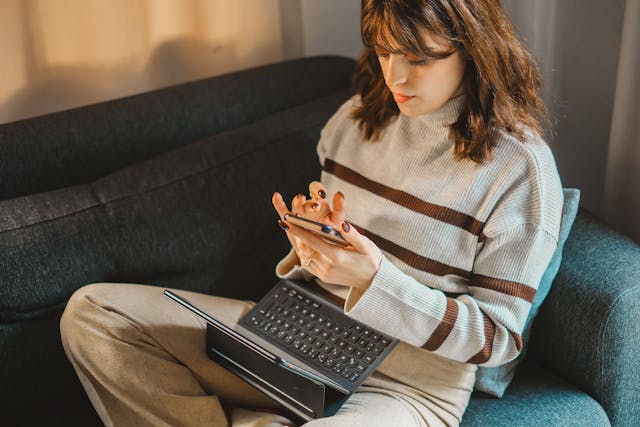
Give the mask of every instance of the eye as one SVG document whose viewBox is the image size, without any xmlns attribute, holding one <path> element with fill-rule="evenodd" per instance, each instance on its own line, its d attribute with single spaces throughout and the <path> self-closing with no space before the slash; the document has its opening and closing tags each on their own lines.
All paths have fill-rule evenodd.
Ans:
<svg viewBox="0 0 640 427">
<path fill-rule="evenodd" d="M 411 58 L 407 58 L 408 61 L 411 66 L 419 66 L 426 65 L 433 61 L 433 58 L 428 57 L 424 57 L 422 58 L 417 59 Z"/>
</svg>

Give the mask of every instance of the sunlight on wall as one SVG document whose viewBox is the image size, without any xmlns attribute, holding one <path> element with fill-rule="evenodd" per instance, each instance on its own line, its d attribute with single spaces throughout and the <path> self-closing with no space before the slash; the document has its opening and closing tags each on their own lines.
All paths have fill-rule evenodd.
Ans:
<svg viewBox="0 0 640 427">
<path fill-rule="evenodd" d="M 275 0 L 79 0 L 3 0 L 0 5 L 0 47 L 3 52 L 3 65 L 0 69 L 0 123 L 120 97 L 161 87 L 278 61 L 283 59 L 279 1 Z"/>
</svg>

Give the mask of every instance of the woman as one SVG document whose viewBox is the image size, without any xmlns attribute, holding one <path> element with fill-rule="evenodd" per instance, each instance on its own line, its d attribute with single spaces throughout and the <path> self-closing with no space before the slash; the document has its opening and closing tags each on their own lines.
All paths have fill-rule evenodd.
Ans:
<svg viewBox="0 0 640 427">
<path fill-rule="evenodd" d="M 553 157 L 543 139 L 539 118 L 544 116 L 536 67 L 516 37 L 498 0 L 363 0 L 361 28 L 365 49 L 357 64 L 355 79 L 356 95 L 340 108 L 323 129 L 317 149 L 323 169 L 321 182 L 310 183 L 311 200 L 299 194 L 289 209 L 277 192 L 272 199 L 293 249 L 275 268 L 280 277 L 304 277 L 344 300 L 345 313 L 403 341 L 333 417 L 311 421 L 310 426 L 432 426 L 459 425 L 473 388 L 477 366 L 497 366 L 515 358 L 522 348 L 521 332 L 540 279 L 556 246 L 562 203 L 561 187 Z M 81 288 L 71 300 L 61 322 L 65 349 L 100 416 L 107 425 L 223 425 L 227 423 L 219 398 L 238 407 L 276 408 L 275 403 L 207 359 L 199 345 L 203 328 L 190 314 L 163 301 L 156 287 L 99 284 Z M 282 220 L 288 212 L 320 220 L 339 228 L 350 246 L 342 249 Z M 235 322 L 251 307 L 251 303 L 193 294 L 189 298 L 224 321 Z M 231 421 L 239 425 L 286 425 L 289 421 L 272 413 L 235 409 Z M 158 303 L 168 308 L 152 310 Z"/>
</svg>

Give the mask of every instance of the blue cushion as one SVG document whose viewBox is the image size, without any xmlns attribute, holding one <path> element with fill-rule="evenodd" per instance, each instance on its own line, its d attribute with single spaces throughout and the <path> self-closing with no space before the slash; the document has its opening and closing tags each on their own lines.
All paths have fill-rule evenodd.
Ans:
<svg viewBox="0 0 640 427">
<path fill-rule="evenodd" d="M 525 356 L 528 342 L 530 337 L 532 324 L 540 306 L 548 294 L 552 283 L 559 269 L 562 256 L 562 249 L 575 219 L 579 205 L 580 191 L 576 189 L 563 189 L 564 199 L 563 210 L 557 247 L 546 270 L 541 279 L 528 317 L 522 334 L 523 342 L 523 349 L 519 356 L 512 361 L 500 366 L 491 368 L 478 367 L 475 389 L 499 398 L 503 395 L 515 375 L 516 368 Z"/>
</svg>

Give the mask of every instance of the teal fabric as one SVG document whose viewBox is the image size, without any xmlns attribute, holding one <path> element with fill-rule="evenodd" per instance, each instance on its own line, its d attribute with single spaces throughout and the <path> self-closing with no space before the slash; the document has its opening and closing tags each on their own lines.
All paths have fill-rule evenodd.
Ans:
<svg viewBox="0 0 640 427">
<path fill-rule="evenodd" d="M 501 398 L 513 379 L 517 367 L 525 356 L 533 322 L 540 306 L 548 294 L 561 263 L 563 247 L 566 241 L 576 216 L 579 207 L 580 191 L 576 189 L 563 189 L 564 198 L 563 211 L 557 247 L 547 268 L 542 277 L 523 331 L 523 349 L 520 355 L 512 361 L 498 367 L 488 368 L 478 367 L 475 389 L 496 397 Z"/>
<path fill-rule="evenodd" d="M 484 393 L 474 392 L 459 427 L 606 427 L 611 425 L 604 408 L 591 396 L 565 380 L 558 375 L 542 367 L 529 356 L 518 368 L 518 373 L 502 399 L 496 399 Z M 630 427 L 638 425 L 625 424 Z"/>
<path fill-rule="evenodd" d="M 563 251 L 563 261 L 547 299 L 540 309 L 531 336 L 528 359 L 535 358 L 541 365 L 554 371 L 564 379 L 595 398 L 605 409 L 613 425 L 617 427 L 638 427 L 640 418 L 640 322 L 637 317 L 640 312 L 640 244 L 613 230 L 589 212 L 581 209 L 575 221 Z M 510 387 L 506 395 L 512 394 Z"/>
</svg>

